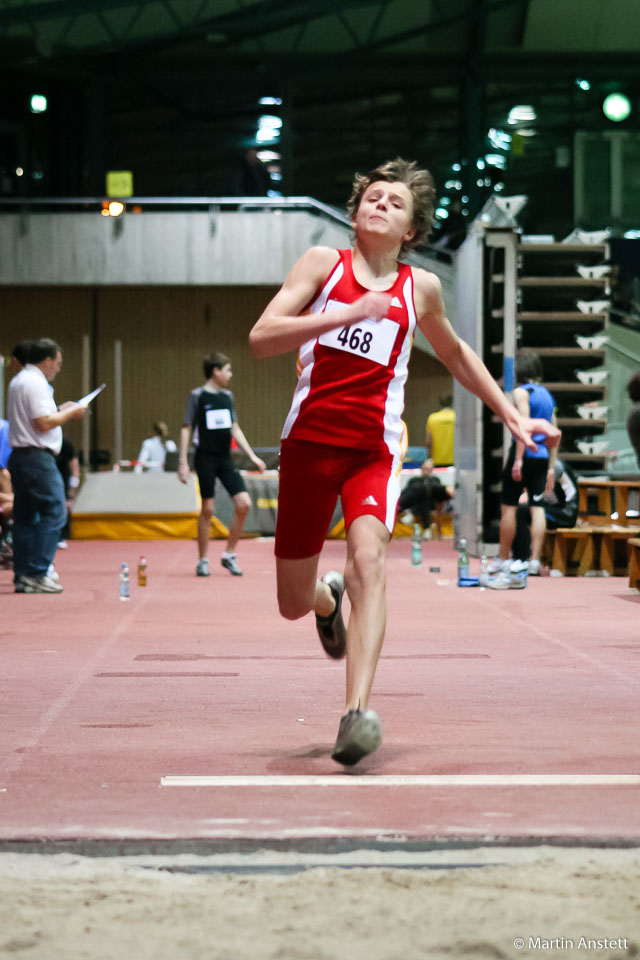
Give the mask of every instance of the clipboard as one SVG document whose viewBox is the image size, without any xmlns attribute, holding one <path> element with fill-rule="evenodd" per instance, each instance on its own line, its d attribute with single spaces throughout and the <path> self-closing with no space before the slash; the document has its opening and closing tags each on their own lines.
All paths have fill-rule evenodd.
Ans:
<svg viewBox="0 0 640 960">
<path fill-rule="evenodd" d="M 86 408 L 97 396 L 106 386 L 105 382 L 103 384 L 90 393 L 81 398 L 78 402 L 79 405 Z"/>
</svg>

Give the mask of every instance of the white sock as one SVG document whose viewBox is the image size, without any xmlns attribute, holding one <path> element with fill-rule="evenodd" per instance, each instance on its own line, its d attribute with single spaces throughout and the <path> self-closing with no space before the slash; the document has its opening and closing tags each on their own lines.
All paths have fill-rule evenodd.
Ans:
<svg viewBox="0 0 640 960">
<path fill-rule="evenodd" d="M 223 551 L 222 555 L 221 555 L 223 559 L 231 559 L 236 557 L 236 556 L 235 552 Z"/>
</svg>

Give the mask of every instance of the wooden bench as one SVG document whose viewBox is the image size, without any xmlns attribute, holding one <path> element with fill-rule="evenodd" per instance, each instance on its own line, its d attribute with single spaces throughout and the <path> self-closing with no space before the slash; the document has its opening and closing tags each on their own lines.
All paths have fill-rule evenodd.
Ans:
<svg viewBox="0 0 640 960">
<path fill-rule="evenodd" d="M 617 524 L 634 526 L 637 522 L 636 518 L 627 517 L 629 494 L 633 491 L 640 492 L 640 478 L 614 479 L 603 478 L 599 479 L 590 479 L 579 476 L 578 481 L 579 507 L 579 515 L 586 522 L 592 524 L 602 523 L 611 524 L 611 515 L 617 511 Z M 591 514 L 588 509 L 588 499 L 590 494 L 597 496 L 597 513 Z"/>
<path fill-rule="evenodd" d="M 630 539 L 637 538 L 640 533 L 640 527 L 627 526 L 622 529 L 618 526 L 599 527 L 600 544 L 598 563 L 600 571 L 611 576 L 627 576 L 629 571 L 628 554 L 628 543 Z"/>
<path fill-rule="evenodd" d="M 629 553 L 629 588 L 640 592 L 640 538 L 630 538 L 627 542 Z"/>
<path fill-rule="evenodd" d="M 561 528 L 546 531 L 542 558 L 554 570 L 558 571 L 564 576 L 572 575 L 583 576 L 590 571 L 596 569 L 597 557 L 597 538 L 601 528 L 597 528 L 587 525 L 583 525 L 572 528 Z"/>
</svg>

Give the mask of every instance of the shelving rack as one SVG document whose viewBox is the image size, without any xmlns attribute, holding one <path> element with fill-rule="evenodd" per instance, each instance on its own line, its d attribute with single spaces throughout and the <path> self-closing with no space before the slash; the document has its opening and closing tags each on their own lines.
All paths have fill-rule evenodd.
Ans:
<svg viewBox="0 0 640 960">
<path fill-rule="evenodd" d="M 576 407 L 588 404 L 606 405 L 607 382 L 585 384 L 578 379 L 576 371 L 591 371 L 604 365 L 606 354 L 605 349 L 582 349 L 575 337 L 593 337 L 606 331 L 609 321 L 606 305 L 610 292 L 611 277 L 581 277 L 576 266 L 592 268 L 609 259 L 608 244 L 554 243 L 526 243 L 515 228 L 490 226 L 476 220 L 459 250 L 457 261 L 457 329 L 483 359 L 494 377 L 509 395 L 515 387 L 515 361 L 518 349 L 532 347 L 542 359 L 545 383 L 557 402 L 558 424 L 563 432 L 560 456 L 581 473 L 592 474 L 606 470 L 606 453 L 582 453 L 576 442 L 598 440 L 607 429 L 607 416 L 582 418 Z M 511 437 L 492 413 L 456 383 L 453 388 L 456 413 L 456 538 L 465 536 L 473 554 L 498 544 L 502 466 Z M 577 301 L 600 305 L 594 312 L 584 312 L 577 307 Z"/>
<path fill-rule="evenodd" d="M 577 440 L 591 441 L 606 431 L 607 417 L 585 419 L 576 415 L 576 406 L 593 402 L 606 406 L 607 389 L 606 380 L 597 384 L 584 384 L 576 377 L 576 369 L 588 371 L 604 365 L 606 357 L 605 349 L 584 349 L 576 345 L 575 335 L 591 337 L 606 330 L 609 324 L 608 310 L 589 313 L 566 309 L 579 300 L 604 302 L 609 299 L 611 279 L 609 275 L 586 278 L 577 274 L 577 265 L 589 268 L 601 265 L 610 255 L 608 244 L 565 244 L 561 243 L 531 244 L 520 242 L 518 246 L 518 285 L 520 309 L 517 316 L 519 328 L 518 345 L 534 348 L 541 358 L 545 375 L 545 384 L 557 401 L 558 424 L 564 433 L 559 456 L 583 473 L 606 470 L 606 453 L 582 453 L 577 446 Z"/>
</svg>

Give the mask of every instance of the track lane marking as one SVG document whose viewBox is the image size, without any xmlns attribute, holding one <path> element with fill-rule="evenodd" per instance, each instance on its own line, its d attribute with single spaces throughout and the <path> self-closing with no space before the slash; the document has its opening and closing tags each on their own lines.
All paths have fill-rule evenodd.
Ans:
<svg viewBox="0 0 640 960">
<path fill-rule="evenodd" d="M 462 786 L 602 786 L 613 785 L 640 786 L 640 775 L 626 774 L 514 774 L 416 775 L 346 775 L 338 773 L 329 776 L 315 775 L 195 776 L 162 776 L 160 785 L 166 787 L 297 787 L 322 786 L 355 787 L 411 786 L 418 787 Z"/>
</svg>

